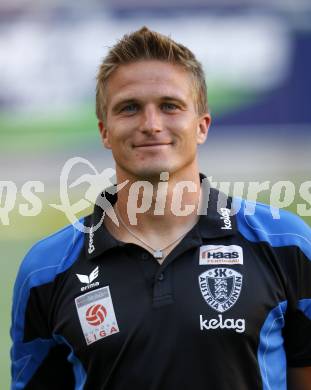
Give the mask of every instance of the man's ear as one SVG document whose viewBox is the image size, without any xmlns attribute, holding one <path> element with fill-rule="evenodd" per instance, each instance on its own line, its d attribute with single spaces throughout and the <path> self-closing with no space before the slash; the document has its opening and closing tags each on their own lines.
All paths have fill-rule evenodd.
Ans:
<svg viewBox="0 0 311 390">
<path fill-rule="evenodd" d="M 106 127 L 103 121 L 101 120 L 98 121 L 98 126 L 101 138 L 103 144 L 107 149 L 111 149 L 111 146 L 109 138 L 110 138 L 109 135 L 108 129 Z"/>
<path fill-rule="evenodd" d="M 208 133 L 209 128 L 211 123 L 211 118 L 210 114 L 206 113 L 199 118 L 197 130 L 197 143 L 199 144 L 203 144 L 206 140 Z"/>
</svg>

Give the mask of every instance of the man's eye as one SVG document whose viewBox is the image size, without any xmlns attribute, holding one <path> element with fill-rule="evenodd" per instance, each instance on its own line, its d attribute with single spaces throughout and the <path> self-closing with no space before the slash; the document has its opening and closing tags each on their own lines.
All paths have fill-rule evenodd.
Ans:
<svg viewBox="0 0 311 390">
<path fill-rule="evenodd" d="M 129 104 L 125 106 L 121 109 L 121 112 L 131 113 L 136 112 L 138 108 L 137 104 Z"/>
<path fill-rule="evenodd" d="M 163 109 L 169 111 L 173 111 L 177 109 L 178 108 L 175 104 L 171 103 L 163 103 L 162 106 Z"/>
</svg>

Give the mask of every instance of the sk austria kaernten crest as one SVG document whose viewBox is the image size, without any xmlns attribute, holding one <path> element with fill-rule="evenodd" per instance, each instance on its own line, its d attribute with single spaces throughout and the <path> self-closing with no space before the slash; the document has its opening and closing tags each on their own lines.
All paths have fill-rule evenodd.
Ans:
<svg viewBox="0 0 311 390">
<path fill-rule="evenodd" d="M 206 271 L 199 275 L 199 284 L 202 295 L 208 305 L 215 310 L 221 313 L 230 309 L 238 300 L 242 287 L 243 276 L 238 272 L 230 268 L 218 267 Z"/>
</svg>

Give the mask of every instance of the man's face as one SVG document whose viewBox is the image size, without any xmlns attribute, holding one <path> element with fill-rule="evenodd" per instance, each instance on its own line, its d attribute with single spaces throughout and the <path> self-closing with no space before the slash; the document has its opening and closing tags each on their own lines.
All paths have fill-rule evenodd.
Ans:
<svg viewBox="0 0 311 390">
<path fill-rule="evenodd" d="M 142 61 L 120 66 L 109 78 L 107 88 L 107 111 L 105 123 L 99 121 L 99 127 L 104 145 L 112 151 L 116 164 L 117 174 L 121 177 L 150 178 L 155 177 L 159 178 L 159 174 L 165 171 L 171 174 L 178 172 L 184 172 L 196 169 L 197 144 L 202 144 L 206 139 L 210 118 L 208 114 L 198 116 L 196 106 L 194 85 L 190 75 L 180 66 L 158 61 Z"/>
</svg>

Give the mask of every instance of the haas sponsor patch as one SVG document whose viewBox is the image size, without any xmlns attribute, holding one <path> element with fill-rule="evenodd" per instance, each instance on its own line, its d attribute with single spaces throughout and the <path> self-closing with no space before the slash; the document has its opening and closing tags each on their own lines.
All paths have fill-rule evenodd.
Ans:
<svg viewBox="0 0 311 390">
<path fill-rule="evenodd" d="M 233 245 L 226 246 L 220 245 L 204 245 L 200 247 L 199 264 L 202 265 L 234 265 L 238 264 L 243 265 L 243 250 L 241 246 Z"/>
<path fill-rule="evenodd" d="M 89 345 L 103 338 L 119 332 L 119 329 L 116 318 L 110 293 L 109 286 L 104 287 L 80 296 L 75 299 L 76 308 L 81 326 L 87 345 Z"/>
<path fill-rule="evenodd" d="M 207 304 L 216 311 L 222 313 L 230 309 L 238 300 L 242 288 L 243 276 L 238 272 L 232 269 L 220 267 L 209 270 L 199 275 L 199 286 L 203 297 Z"/>
</svg>

